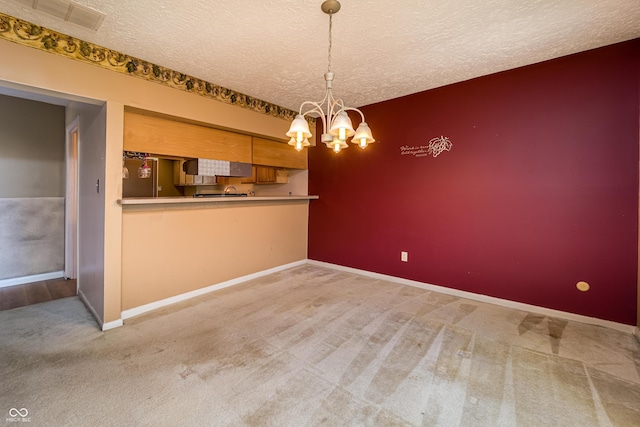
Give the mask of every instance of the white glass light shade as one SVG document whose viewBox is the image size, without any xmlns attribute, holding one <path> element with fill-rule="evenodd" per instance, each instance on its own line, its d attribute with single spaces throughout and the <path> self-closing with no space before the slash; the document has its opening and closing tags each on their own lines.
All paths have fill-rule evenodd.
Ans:
<svg viewBox="0 0 640 427">
<path fill-rule="evenodd" d="M 339 139 L 344 141 L 349 137 L 353 136 L 355 132 L 351 121 L 347 113 L 342 109 L 335 117 L 332 122 L 332 125 L 329 131 L 330 134 Z"/>
<path fill-rule="evenodd" d="M 296 140 L 296 138 L 292 137 L 291 138 L 288 143 L 290 145 L 294 147 L 297 151 L 300 151 L 305 147 L 311 146 L 309 141 L 308 138 L 305 138 L 301 141 Z"/>
<path fill-rule="evenodd" d="M 292 122 L 289 130 L 285 135 L 289 137 L 294 138 L 298 141 L 302 142 L 305 138 L 309 138 L 312 136 L 307 122 L 302 114 L 297 114 Z"/>
<path fill-rule="evenodd" d="M 358 144 L 363 150 L 369 143 L 376 142 L 372 135 L 370 128 L 366 122 L 361 122 L 356 131 L 354 137 L 353 135 L 352 143 Z"/>
<path fill-rule="evenodd" d="M 348 148 L 348 143 L 347 145 L 346 141 L 335 138 L 330 142 L 327 142 L 326 145 L 327 147 L 332 149 L 333 151 L 337 153 L 341 151 L 342 149 L 347 148 Z"/>
</svg>

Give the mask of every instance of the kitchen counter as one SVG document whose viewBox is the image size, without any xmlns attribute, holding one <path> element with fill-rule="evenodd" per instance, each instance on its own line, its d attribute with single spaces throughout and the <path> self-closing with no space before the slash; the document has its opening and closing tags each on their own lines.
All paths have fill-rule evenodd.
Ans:
<svg viewBox="0 0 640 427">
<path fill-rule="evenodd" d="M 187 196 L 183 197 L 159 197 L 155 198 L 149 197 L 118 199 L 118 204 L 125 206 L 164 205 L 178 205 L 201 204 L 225 204 L 238 203 L 243 204 L 255 202 L 281 202 L 314 200 L 320 197 L 316 195 L 294 195 L 286 196 L 257 196 L 235 197 L 191 197 Z"/>
</svg>

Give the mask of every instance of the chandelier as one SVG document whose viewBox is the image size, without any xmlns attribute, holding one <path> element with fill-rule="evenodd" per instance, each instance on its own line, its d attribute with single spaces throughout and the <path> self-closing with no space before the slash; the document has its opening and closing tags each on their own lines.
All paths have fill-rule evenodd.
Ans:
<svg viewBox="0 0 640 427">
<path fill-rule="evenodd" d="M 356 108 L 345 106 L 342 99 L 335 99 L 332 92 L 332 84 L 334 76 L 331 70 L 332 36 L 332 16 L 340 10 L 341 4 L 336 0 L 327 0 L 322 3 L 321 8 L 323 12 L 329 15 L 328 71 L 323 75 L 326 82 L 326 93 L 323 99 L 318 102 L 307 101 L 303 102 L 298 113 L 295 117 L 286 136 L 291 138 L 288 144 L 295 147 L 299 151 L 310 145 L 308 138 L 312 137 L 305 115 L 320 115 L 323 125 L 323 132 L 320 140 L 337 153 L 348 146 L 346 140 L 352 136 L 352 143 L 357 144 L 364 149 L 370 143 L 375 141 L 361 111 Z M 361 117 L 361 122 L 355 131 L 351 121 L 346 111 L 354 111 L 359 113 Z M 326 105 L 326 112 L 322 109 Z"/>
</svg>

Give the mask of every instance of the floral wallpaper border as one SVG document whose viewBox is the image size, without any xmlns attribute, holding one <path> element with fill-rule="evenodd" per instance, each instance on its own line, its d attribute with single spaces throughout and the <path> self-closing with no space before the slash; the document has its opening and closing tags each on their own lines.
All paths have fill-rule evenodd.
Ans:
<svg viewBox="0 0 640 427">
<path fill-rule="evenodd" d="M 93 64 L 110 70 L 168 86 L 180 90 L 214 99 L 221 102 L 238 106 L 268 115 L 285 119 L 293 119 L 297 112 L 288 109 L 211 83 L 122 53 L 68 36 L 11 16 L 0 12 L 0 38 L 43 51 L 57 54 L 72 59 Z M 315 127 L 315 119 L 308 118 L 311 125 Z"/>
</svg>

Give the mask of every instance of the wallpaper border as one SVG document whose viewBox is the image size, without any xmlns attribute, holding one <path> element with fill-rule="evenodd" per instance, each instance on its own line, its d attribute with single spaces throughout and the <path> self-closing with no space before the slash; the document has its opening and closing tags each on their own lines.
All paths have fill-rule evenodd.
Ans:
<svg viewBox="0 0 640 427">
<path fill-rule="evenodd" d="M 22 45 L 63 56 L 67 58 L 95 65 L 106 69 L 168 86 L 173 88 L 213 99 L 218 101 L 248 109 L 270 116 L 292 120 L 297 112 L 288 109 L 223 87 L 116 51 L 65 35 L 38 25 L 4 14 L 0 12 L 0 38 Z M 311 125 L 315 125 L 315 119 L 307 118 Z"/>
</svg>

